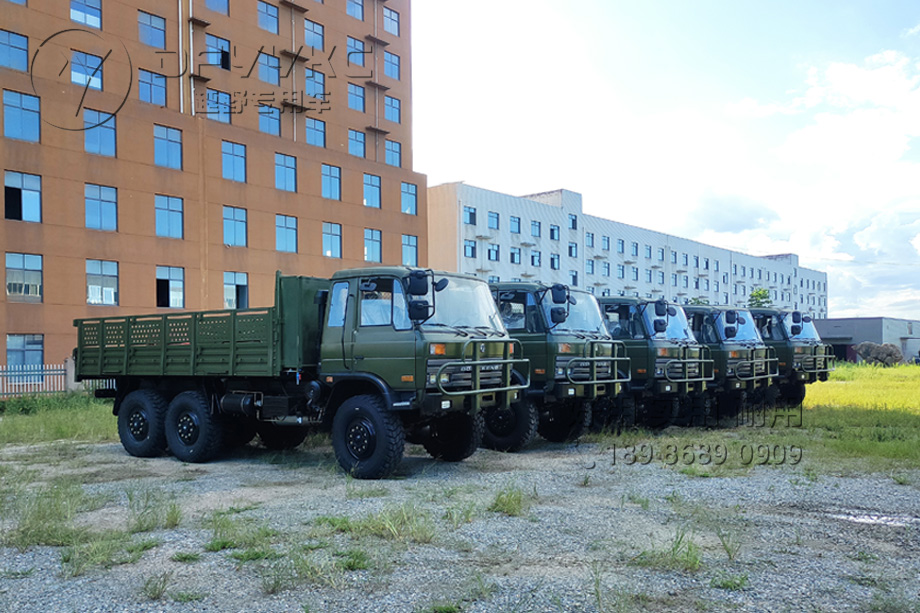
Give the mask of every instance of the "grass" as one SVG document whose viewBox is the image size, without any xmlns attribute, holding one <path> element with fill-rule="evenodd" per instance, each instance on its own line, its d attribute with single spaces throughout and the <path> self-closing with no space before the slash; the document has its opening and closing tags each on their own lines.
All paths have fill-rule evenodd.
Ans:
<svg viewBox="0 0 920 613">
<path fill-rule="evenodd" d="M 529 509 L 535 497 L 526 493 L 515 484 L 511 483 L 501 488 L 496 494 L 492 502 L 487 508 L 487 510 L 513 517 L 523 516 Z"/>
<path fill-rule="evenodd" d="M 336 532 L 346 533 L 359 536 L 365 536 L 370 535 L 389 540 L 404 541 L 426 544 L 432 541 L 436 533 L 435 525 L 429 512 L 407 503 L 401 506 L 387 507 L 378 513 L 369 515 L 359 519 L 351 519 L 345 516 L 326 516 L 318 517 L 315 521 L 317 525 L 327 526 Z"/>
<path fill-rule="evenodd" d="M 99 508 L 103 502 L 100 498 L 87 495 L 78 484 L 61 480 L 25 492 L 10 503 L 7 516 L 13 518 L 15 526 L 2 537 L 4 544 L 23 550 L 35 545 L 62 546 L 82 542 L 89 537 L 90 533 L 88 529 L 76 526 L 74 521 L 78 513 Z"/>
<path fill-rule="evenodd" d="M 208 595 L 202 592 L 190 591 L 179 591 L 170 594 L 171 599 L 180 603 L 188 603 L 203 600 Z"/>
<path fill-rule="evenodd" d="M 177 562 L 184 563 L 193 563 L 201 560 L 201 554 L 194 552 L 176 552 L 170 559 Z"/>
<path fill-rule="evenodd" d="M 150 488 L 140 488 L 126 491 L 129 512 L 128 531 L 132 533 L 147 532 L 161 528 L 171 529 L 177 527 L 181 520 L 181 509 L 175 501 L 168 501 L 161 491 Z"/>
<path fill-rule="evenodd" d="M 354 548 L 344 551 L 336 552 L 337 559 L 335 563 L 338 568 L 345 571 L 351 571 L 366 570 L 370 568 L 371 564 L 370 556 L 363 550 Z"/>
<path fill-rule="evenodd" d="M 742 544 L 736 535 L 726 529 L 717 526 L 715 531 L 722 547 L 730 561 L 734 561 L 740 551 Z"/>
<path fill-rule="evenodd" d="M 711 579 L 710 584 L 711 587 L 732 591 L 740 591 L 744 589 L 748 586 L 748 574 L 738 574 L 720 573 Z"/>
<path fill-rule="evenodd" d="M 167 571 L 162 573 L 156 574 L 151 576 L 146 579 L 141 589 L 141 594 L 146 598 L 153 601 L 160 600 L 164 597 L 173 576 L 173 571 Z"/>
<path fill-rule="evenodd" d="M 663 570 L 674 570 L 694 572 L 700 569 L 702 565 L 702 559 L 700 547 L 692 540 L 692 535 L 688 536 L 685 528 L 678 526 L 673 537 L 666 547 L 660 549 L 648 550 L 643 551 L 633 559 L 632 563 L 638 566 Z"/>
<path fill-rule="evenodd" d="M 278 533 L 265 524 L 258 524 L 246 518 L 238 518 L 226 512 L 219 511 L 214 513 L 208 521 L 209 526 L 212 531 L 212 538 L 205 546 L 205 550 L 211 552 L 221 551 L 227 549 L 245 548 L 265 550 L 269 549 L 272 540 Z"/>
<path fill-rule="evenodd" d="M 118 440 L 115 419 L 112 414 L 112 402 L 108 400 L 99 400 L 87 394 L 69 393 L 11 398 L 0 402 L 0 415 L 3 419 L 3 426 L 0 430 L 0 444 L 14 443 L 25 444 L 65 440 L 93 442 L 109 442 Z"/>
</svg>

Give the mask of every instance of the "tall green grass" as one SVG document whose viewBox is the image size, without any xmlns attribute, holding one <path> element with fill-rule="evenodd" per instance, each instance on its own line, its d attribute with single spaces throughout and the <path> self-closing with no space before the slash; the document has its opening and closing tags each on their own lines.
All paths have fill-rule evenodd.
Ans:
<svg viewBox="0 0 920 613">
<path fill-rule="evenodd" d="M 828 381 L 814 383 L 807 386 L 807 394 L 804 404 L 806 408 L 825 407 L 848 407 L 860 409 L 898 409 L 920 415 L 920 365 L 900 365 L 892 367 L 884 367 L 843 363 L 838 365 L 836 370 L 830 374 Z"/>
<path fill-rule="evenodd" d="M 96 399 L 86 394 L 70 393 L 20 397 L 0 401 L 0 444 L 16 443 L 25 444 L 63 440 L 94 442 L 117 441 L 117 427 L 112 411 L 112 401 Z"/>
</svg>

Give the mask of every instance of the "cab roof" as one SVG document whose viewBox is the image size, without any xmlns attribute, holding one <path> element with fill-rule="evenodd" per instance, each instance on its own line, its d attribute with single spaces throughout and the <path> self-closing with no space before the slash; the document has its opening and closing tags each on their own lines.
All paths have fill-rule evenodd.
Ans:
<svg viewBox="0 0 920 613">
<path fill-rule="evenodd" d="M 536 282 L 521 281 L 521 282 L 514 281 L 510 282 L 495 282 L 489 284 L 490 288 L 497 291 L 513 291 L 540 292 L 551 289 L 552 285 Z M 585 290 L 566 286 L 569 291 L 574 293 L 589 294 Z"/>
<path fill-rule="evenodd" d="M 370 266 L 366 267 L 345 269 L 337 271 L 331 277 L 333 280 L 372 276 L 386 276 L 405 277 L 413 271 L 419 270 L 427 272 L 432 269 L 403 266 Z M 473 276 L 460 273 L 433 270 L 436 279 L 447 276 L 481 281 L 484 282 L 483 280 Z"/>
</svg>

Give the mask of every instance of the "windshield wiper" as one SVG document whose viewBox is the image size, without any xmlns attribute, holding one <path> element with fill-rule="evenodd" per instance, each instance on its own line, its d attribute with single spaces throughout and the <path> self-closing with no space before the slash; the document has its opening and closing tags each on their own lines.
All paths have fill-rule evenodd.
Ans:
<svg viewBox="0 0 920 613">
<path fill-rule="evenodd" d="M 465 331 L 474 331 L 484 336 L 491 336 L 488 333 L 489 328 L 486 326 L 477 326 L 463 325 L 461 326 L 456 326 L 456 327 Z"/>
<path fill-rule="evenodd" d="M 460 327 L 438 322 L 435 323 L 426 323 L 422 324 L 423 327 L 427 326 L 438 327 L 442 327 L 447 328 L 456 333 L 465 337 L 469 337 L 470 333 Z"/>
</svg>

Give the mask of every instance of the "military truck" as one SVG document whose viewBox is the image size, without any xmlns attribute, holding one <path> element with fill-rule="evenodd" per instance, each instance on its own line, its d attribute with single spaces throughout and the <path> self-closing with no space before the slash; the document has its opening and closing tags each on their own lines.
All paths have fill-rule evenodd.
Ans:
<svg viewBox="0 0 920 613">
<path fill-rule="evenodd" d="M 485 446 L 502 451 L 519 451 L 538 434 L 549 441 L 558 442 L 573 440 L 584 434 L 591 422 L 592 403 L 603 396 L 618 394 L 620 384 L 628 379 L 628 363 L 622 343 L 614 343 L 607 332 L 595 299 L 591 294 L 559 284 L 550 286 L 534 282 L 506 282 L 489 284 L 508 333 L 523 346 L 523 356 L 530 360 L 531 372 L 530 386 L 518 401 L 507 407 L 496 405 L 485 409 Z M 525 377 L 517 374 L 516 380 L 521 383 Z"/>
<path fill-rule="evenodd" d="M 504 329 L 486 283 L 471 277 L 403 267 L 376 267 L 339 271 L 329 279 L 277 275 L 274 307 L 85 319 L 75 320 L 79 339 L 75 354 L 77 380 L 114 378 L 115 386 L 96 395 L 113 397 L 120 439 L 128 454 L 141 457 L 156 456 L 167 450 L 184 462 L 203 462 L 214 458 L 221 449 L 247 443 L 257 434 L 268 448 L 296 448 L 311 428 L 330 430 L 335 457 L 345 471 L 358 478 L 382 478 L 392 473 L 400 463 L 406 438 L 422 444 L 432 456 L 455 462 L 470 456 L 480 444 L 483 430 L 481 408 L 510 405 L 529 383 L 527 360 L 514 357 L 521 350 Z M 512 371 L 521 373 L 521 380 L 512 383 Z"/>
<path fill-rule="evenodd" d="M 773 378 L 778 375 L 778 361 L 774 350 L 766 346 L 761 338 L 752 315 L 748 310 L 725 306 L 695 305 L 684 305 L 684 310 L 696 340 L 710 349 L 714 364 L 714 380 L 708 385 L 713 402 L 703 416 L 694 416 L 694 421 L 702 417 L 705 425 L 715 425 L 719 419 L 735 417 L 742 411 L 767 401 L 767 397 Z"/>
<path fill-rule="evenodd" d="M 695 416 L 705 415 L 709 401 L 706 382 L 713 380 L 713 362 L 709 348 L 697 342 L 682 309 L 663 300 L 651 301 L 633 297 L 608 297 L 598 297 L 608 330 L 613 338 L 625 344 L 631 370 L 625 393 L 606 403 L 607 414 L 594 419 L 597 426 L 643 423 L 653 427 L 662 427 L 670 424 L 689 425 Z"/>
<path fill-rule="evenodd" d="M 779 377 L 775 381 L 780 402 L 792 406 L 800 405 L 806 396 L 806 384 L 818 381 L 827 381 L 829 371 L 834 370 L 835 358 L 832 345 L 822 343 L 811 317 L 798 311 L 783 311 L 773 308 L 760 307 L 750 309 L 756 325 L 766 345 L 773 348 L 778 358 Z"/>
</svg>

